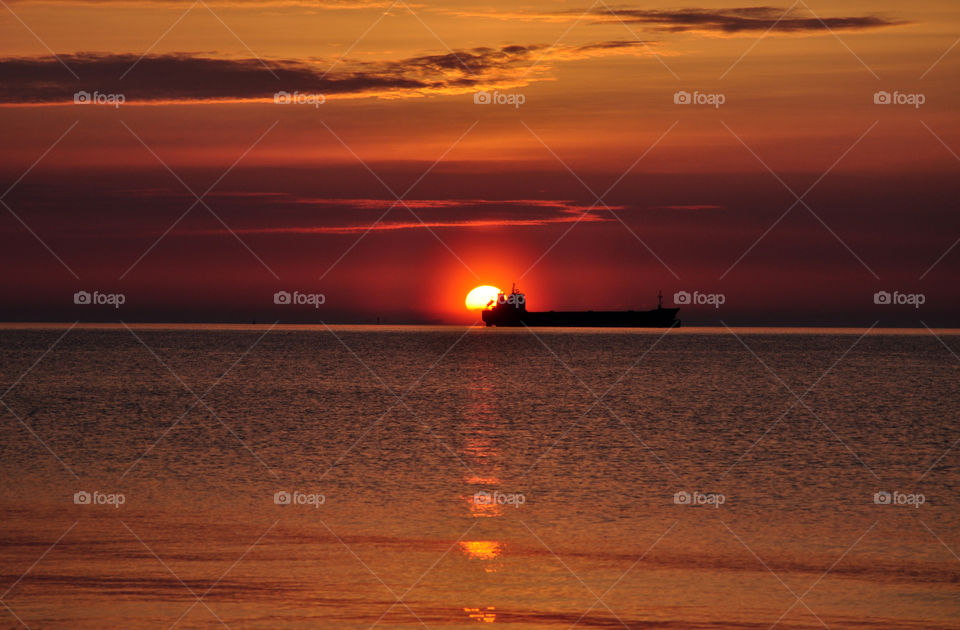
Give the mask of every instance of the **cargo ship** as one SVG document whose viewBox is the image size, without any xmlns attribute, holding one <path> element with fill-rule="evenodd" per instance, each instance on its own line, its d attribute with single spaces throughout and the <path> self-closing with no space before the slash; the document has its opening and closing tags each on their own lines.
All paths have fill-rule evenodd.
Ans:
<svg viewBox="0 0 960 630">
<path fill-rule="evenodd" d="M 656 310 L 640 311 L 554 311 L 536 312 L 526 310 L 526 295 L 518 291 L 514 285 L 509 294 L 499 293 L 495 300 L 491 300 L 481 314 L 487 327 L 498 326 L 517 327 L 521 326 L 538 327 L 672 327 L 680 325 L 680 321 L 676 318 L 679 308 L 662 308 L 662 293 L 658 291 L 658 306 Z"/>
</svg>

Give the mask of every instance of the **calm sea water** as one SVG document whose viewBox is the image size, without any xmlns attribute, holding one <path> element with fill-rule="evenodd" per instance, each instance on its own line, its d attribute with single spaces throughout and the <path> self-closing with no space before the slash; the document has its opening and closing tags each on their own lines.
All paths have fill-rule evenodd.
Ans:
<svg viewBox="0 0 960 630">
<path fill-rule="evenodd" d="M 0 331 L 2 485 L 0 539 L 0 624 L 20 628 L 469 628 L 485 622 L 511 628 L 960 628 L 960 421 L 960 337 L 952 331 L 871 331 L 682 330 L 637 332 L 436 328 L 263 328 L 21 329 Z"/>
</svg>

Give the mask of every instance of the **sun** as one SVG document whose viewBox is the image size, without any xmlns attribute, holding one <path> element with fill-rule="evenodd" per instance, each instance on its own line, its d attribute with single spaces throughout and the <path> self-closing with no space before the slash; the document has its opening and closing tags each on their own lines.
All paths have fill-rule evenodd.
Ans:
<svg viewBox="0 0 960 630">
<path fill-rule="evenodd" d="M 475 288 L 468 293 L 465 300 L 465 305 L 468 310 L 481 310 L 487 308 L 490 303 L 496 300 L 500 290 L 495 286 L 483 285 Z"/>
</svg>

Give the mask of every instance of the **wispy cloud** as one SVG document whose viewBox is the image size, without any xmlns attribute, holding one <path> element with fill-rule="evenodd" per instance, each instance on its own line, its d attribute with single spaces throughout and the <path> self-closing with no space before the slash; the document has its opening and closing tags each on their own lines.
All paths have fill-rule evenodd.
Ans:
<svg viewBox="0 0 960 630">
<path fill-rule="evenodd" d="M 375 61 L 342 61 L 330 72 L 331 62 L 295 59 L 267 60 L 268 72 L 260 59 L 230 59 L 184 53 L 146 56 L 141 59 L 133 54 L 82 53 L 59 57 L 83 79 L 79 82 L 67 73 L 59 60 L 52 57 L 0 57 L 0 103 L 17 104 L 73 102 L 73 95 L 79 90 L 124 95 L 128 105 L 136 103 L 271 100 L 278 91 L 320 94 L 335 98 L 377 97 L 388 98 L 414 97 L 435 94 L 460 94 L 483 89 L 517 87 L 545 77 L 551 69 L 550 63 L 612 55 L 644 55 L 650 52 L 638 41 L 611 40 L 577 46 L 509 45 L 498 48 L 479 47 L 441 54 Z M 528 70 L 539 59 L 535 69 Z"/>
<path fill-rule="evenodd" d="M 259 198 L 258 203 L 267 202 L 273 207 L 292 206 L 322 211 L 324 218 L 304 219 L 302 215 L 296 220 L 280 220 L 274 215 L 269 226 L 247 224 L 233 229 L 234 233 L 270 235 L 349 234 L 371 231 L 387 231 L 435 228 L 455 228 L 460 229 L 510 227 L 533 227 L 576 222 L 591 223 L 615 221 L 607 209 L 591 209 L 589 205 L 563 200 L 537 200 L 421 199 L 405 201 L 406 206 L 417 213 L 415 218 L 403 205 L 397 205 L 385 219 L 371 228 L 375 218 L 395 204 L 392 200 L 374 199 L 329 199 L 270 193 L 243 193 L 212 195 L 225 198 L 244 199 Z M 213 229 L 195 230 L 183 229 L 174 233 L 187 236 L 208 236 L 225 234 L 227 230 Z M 622 211 L 624 206 L 611 206 L 612 211 Z"/>
<path fill-rule="evenodd" d="M 589 9 L 585 11 L 576 9 L 553 12 L 485 11 L 455 9 L 449 12 L 463 17 L 552 22 L 570 22 L 582 19 L 593 24 L 640 24 L 660 32 L 674 33 L 695 32 L 703 34 L 724 35 L 751 34 L 772 29 L 771 34 L 807 34 L 816 35 L 836 31 L 848 31 L 867 30 L 908 24 L 908 21 L 873 15 L 818 16 L 802 8 L 770 7 L 720 8 L 641 9 L 623 6 L 613 7 L 602 6 Z"/>
<path fill-rule="evenodd" d="M 647 24 L 661 31 L 676 32 L 716 32 L 730 34 L 745 32 L 765 31 L 774 28 L 782 32 L 796 33 L 801 32 L 822 32 L 830 30 L 864 30 L 898 25 L 906 23 L 872 15 L 819 17 L 803 9 L 790 9 L 763 6 L 744 8 L 714 9 L 692 8 L 673 10 L 617 8 L 613 9 L 595 9 L 591 11 L 592 15 L 605 21 Z"/>
</svg>

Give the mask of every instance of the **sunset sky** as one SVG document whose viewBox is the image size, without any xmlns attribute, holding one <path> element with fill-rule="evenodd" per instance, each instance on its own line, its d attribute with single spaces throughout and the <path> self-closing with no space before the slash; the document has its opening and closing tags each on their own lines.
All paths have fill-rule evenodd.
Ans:
<svg viewBox="0 0 960 630">
<path fill-rule="evenodd" d="M 743 2 L 425 2 L 269 0 L 164 1 L 160 0 L 7 0 L 0 8 L 0 196 L 0 287 L 4 320 L 275 321 L 470 323 L 462 298 L 475 285 L 522 286 L 531 310 L 652 308 L 658 289 L 726 294 L 724 307 L 681 310 L 684 323 L 827 324 L 956 325 L 960 311 L 960 212 L 960 128 L 956 114 L 960 89 L 960 4 L 950 0 L 813 1 L 746 7 Z M 879 313 L 872 296 L 879 290 L 926 294 L 925 310 L 891 307 Z M 322 308 L 277 308 L 271 296 L 279 290 L 323 293 Z M 76 307 L 71 296 L 78 290 L 125 294 L 124 307 Z M 678 91 L 721 101 L 720 105 L 675 103 Z M 75 103 L 80 91 L 112 100 L 105 104 Z M 276 103 L 277 92 L 297 93 L 309 103 Z M 876 104 L 881 90 L 911 102 Z M 507 102 L 475 103 L 482 90 Z"/>
</svg>

